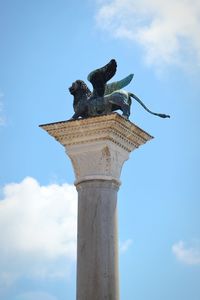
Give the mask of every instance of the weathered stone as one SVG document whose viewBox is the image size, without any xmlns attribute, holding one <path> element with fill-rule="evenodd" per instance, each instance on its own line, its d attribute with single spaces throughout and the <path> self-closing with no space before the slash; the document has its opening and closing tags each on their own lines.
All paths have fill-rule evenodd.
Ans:
<svg viewBox="0 0 200 300">
<path fill-rule="evenodd" d="M 113 114 L 102 116 L 85 119 L 73 120 L 41 125 L 41 127 L 45 130 L 65 147 L 66 152 L 71 159 L 74 169 L 76 177 L 76 181 L 75 184 L 82 181 L 94 179 L 113 180 L 119 181 L 122 165 L 129 158 L 129 153 L 152 138 L 149 134 L 142 130 L 134 124 L 120 116 L 119 114 L 113 112 Z"/>
<path fill-rule="evenodd" d="M 84 119 L 60 122 L 40 126 L 63 145 L 72 162 L 74 168 L 76 179 L 75 183 L 78 193 L 78 236 L 77 259 L 77 300 L 119 300 L 118 269 L 118 246 L 117 223 L 117 193 L 120 182 L 120 175 L 123 164 L 129 157 L 129 153 L 151 139 L 152 137 L 134 124 L 115 113 L 108 115 Z"/>
<path fill-rule="evenodd" d="M 113 180 L 92 180 L 79 183 L 77 186 L 78 194 L 78 232 L 77 279 L 77 300 L 119 300 L 118 269 L 118 245 L 117 222 L 117 197 L 118 185 Z"/>
</svg>

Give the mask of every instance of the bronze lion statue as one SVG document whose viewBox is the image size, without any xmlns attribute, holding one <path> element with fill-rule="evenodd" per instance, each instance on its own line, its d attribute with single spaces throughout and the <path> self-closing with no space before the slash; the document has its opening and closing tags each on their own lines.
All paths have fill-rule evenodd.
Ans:
<svg viewBox="0 0 200 300">
<path fill-rule="evenodd" d="M 141 100 L 135 95 L 122 89 L 124 87 L 129 84 L 133 77 L 133 74 L 131 74 L 119 81 L 108 84 L 107 83 L 114 75 L 116 71 L 117 65 L 116 61 L 113 58 L 108 64 L 101 68 L 95 70 L 91 72 L 88 76 L 88 80 L 92 83 L 93 87 L 93 92 L 90 91 L 85 82 L 81 80 L 77 80 L 73 83 L 69 89 L 70 93 L 74 96 L 73 107 L 75 112 L 71 119 L 86 118 L 93 116 L 104 115 L 120 109 L 124 118 L 128 119 L 130 115 L 130 110 L 133 97 L 137 102 L 141 104 L 145 110 L 154 115 L 164 118 L 169 118 L 170 116 L 165 114 L 155 113 L 149 110 Z"/>
</svg>

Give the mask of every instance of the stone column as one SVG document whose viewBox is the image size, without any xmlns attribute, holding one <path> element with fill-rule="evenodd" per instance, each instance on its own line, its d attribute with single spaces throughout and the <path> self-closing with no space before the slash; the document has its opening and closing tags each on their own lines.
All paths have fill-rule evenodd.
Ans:
<svg viewBox="0 0 200 300">
<path fill-rule="evenodd" d="M 67 154 L 71 159 L 76 178 L 75 184 L 78 192 L 78 224 L 77 259 L 77 300 L 119 300 L 118 269 L 118 245 L 117 222 L 117 192 L 120 185 L 120 175 L 123 164 L 129 157 L 129 153 L 152 138 L 149 134 L 116 113 L 113 114 L 85 119 L 73 120 L 43 125 L 40 126 L 62 144 L 65 148 Z"/>
</svg>

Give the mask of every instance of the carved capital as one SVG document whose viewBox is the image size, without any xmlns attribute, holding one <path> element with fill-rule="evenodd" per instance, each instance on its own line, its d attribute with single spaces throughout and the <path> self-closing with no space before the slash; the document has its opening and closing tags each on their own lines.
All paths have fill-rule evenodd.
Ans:
<svg viewBox="0 0 200 300">
<path fill-rule="evenodd" d="M 83 181 L 98 179 L 101 180 L 113 180 L 119 183 L 120 174 L 123 164 L 128 158 L 131 151 L 153 138 L 147 133 L 129 121 L 125 119 L 115 112 L 114 114 L 84 119 L 66 121 L 43 125 L 39 126 L 45 130 L 65 147 L 66 151 L 72 162 L 76 178 L 75 185 Z"/>
<path fill-rule="evenodd" d="M 107 180 L 114 180 L 118 182 L 120 177 L 121 169 L 123 165 L 124 161 L 128 159 L 129 153 L 125 150 L 117 145 L 108 140 L 101 140 L 93 142 L 88 142 L 85 144 L 80 144 L 66 147 L 66 151 L 71 159 L 74 169 L 76 176 L 76 180 L 75 184 L 81 182 L 81 181 L 98 179 Z"/>
</svg>

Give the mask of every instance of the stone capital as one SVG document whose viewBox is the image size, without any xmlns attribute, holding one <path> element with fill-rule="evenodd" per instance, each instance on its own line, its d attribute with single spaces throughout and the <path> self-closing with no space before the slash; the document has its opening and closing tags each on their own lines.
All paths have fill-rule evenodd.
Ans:
<svg viewBox="0 0 200 300">
<path fill-rule="evenodd" d="M 84 119 L 65 121 L 42 125 L 39 125 L 64 146 L 66 151 L 72 162 L 76 178 L 75 184 L 85 181 L 92 180 L 112 180 L 120 184 L 120 175 L 123 164 L 129 157 L 129 153 L 153 138 L 147 133 L 134 124 L 120 116 L 117 112 L 112 114 Z"/>
</svg>

